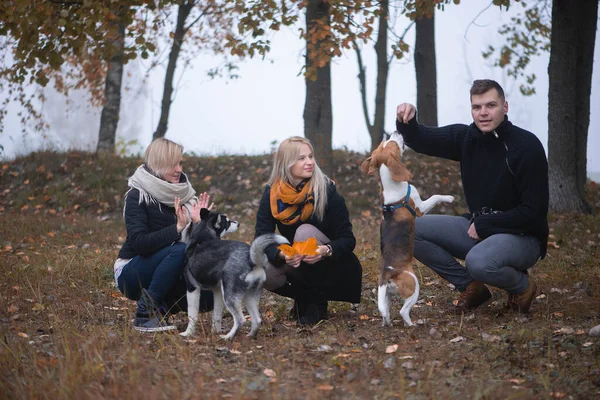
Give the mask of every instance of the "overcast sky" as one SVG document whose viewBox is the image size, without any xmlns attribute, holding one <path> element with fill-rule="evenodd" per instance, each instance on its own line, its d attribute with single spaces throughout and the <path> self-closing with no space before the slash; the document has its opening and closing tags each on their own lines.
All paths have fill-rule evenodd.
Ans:
<svg viewBox="0 0 600 400">
<path fill-rule="evenodd" d="M 209 80 L 205 72 L 219 61 L 213 57 L 198 57 L 177 81 L 177 91 L 172 106 L 167 137 L 183 144 L 188 152 L 200 154 L 252 154 L 268 152 L 273 144 L 293 135 L 303 135 L 304 79 L 299 74 L 303 61 L 303 45 L 295 29 L 285 29 L 274 36 L 272 50 L 266 60 L 251 60 L 240 64 L 240 79 L 229 81 L 222 79 Z M 470 114 L 469 89 L 473 79 L 488 78 L 497 80 L 505 89 L 509 106 L 509 117 L 515 124 L 536 134 L 547 149 L 547 98 L 548 94 L 547 55 L 533 61 L 532 70 L 537 74 L 536 95 L 524 98 L 518 91 L 519 83 L 507 77 L 501 69 L 492 67 L 492 61 L 482 59 L 481 52 L 490 44 L 499 45 L 501 40 L 496 30 L 514 13 L 500 12 L 497 7 L 490 7 L 478 16 L 485 7 L 480 0 L 462 0 L 459 6 L 447 6 L 445 12 L 436 12 L 436 40 L 438 99 L 438 118 L 440 125 L 473 122 Z M 42 147 L 94 149 L 97 138 L 100 112 L 86 106 L 82 96 L 72 95 L 70 105 L 78 111 L 66 113 L 64 101 L 48 92 L 53 101 L 43 105 L 53 129 L 44 140 L 30 133 L 22 140 L 14 107 L 8 118 L 6 132 L 0 135 L 0 143 L 5 147 L 4 158 L 26 153 Z M 355 52 L 351 51 L 335 61 L 332 67 L 333 118 L 333 147 L 366 152 L 371 144 L 361 109 Z M 124 90 L 118 136 L 126 141 L 137 140 L 138 144 L 129 148 L 140 150 L 150 142 L 160 113 L 164 68 L 157 69 L 144 86 L 140 80 L 146 65 L 134 61 L 127 66 L 126 86 L 130 89 Z M 411 56 L 407 60 L 393 61 L 389 75 L 385 130 L 395 130 L 395 108 L 400 102 L 416 102 L 415 72 Z M 600 68 L 595 61 L 592 86 L 591 117 L 588 141 L 588 172 L 600 170 L 600 145 Z M 367 68 L 369 109 L 372 116 L 374 94 L 375 66 L 374 52 L 367 48 L 364 52 Z M 600 35 L 597 34 L 595 60 L 600 60 Z M 400 17 L 396 30 L 401 33 L 408 23 Z M 405 39 L 412 46 L 414 42 L 414 28 Z M 520 5 L 514 5 L 511 11 L 521 10 Z"/>
</svg>

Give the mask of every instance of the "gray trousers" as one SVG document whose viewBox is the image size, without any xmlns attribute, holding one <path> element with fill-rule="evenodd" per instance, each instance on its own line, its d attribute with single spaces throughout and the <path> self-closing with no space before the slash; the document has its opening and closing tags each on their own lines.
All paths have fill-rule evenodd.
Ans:
<svg viewBox="0 0 600 400">
<path fill-rule="evenodd" d="M 419 261 L 429 267 L 442 277 L 451 283 L 460 291 L 464 291 L 469 284 L 474 280 L 503 289 L 512 294 L 519 294 L 525 291 L 528 285 L 528 279 L 526 271 L 536 263 L 540 256 L 539 240 L 531 236 L 508 234 L 495 234 L 481 241 L 472 240 L 467 234 L 470 224 L 469 220 L 460 216 L 436 215 L 425 215 L 416 219 L 414 256 Z M 456 259 L 465 260 L 466 269 Z"/>
</svg>

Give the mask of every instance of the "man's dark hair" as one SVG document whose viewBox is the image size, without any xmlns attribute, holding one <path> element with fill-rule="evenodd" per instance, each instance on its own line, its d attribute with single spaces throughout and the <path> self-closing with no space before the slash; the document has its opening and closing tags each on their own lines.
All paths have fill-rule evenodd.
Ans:
<svg viewBox="0 0 600 400">
<path fill-rule="evenodd" d="M 471 99 L 473 95 L 479 95 L 483 94 L 492 89 L 496 89 L 502 101 L 505 101 L 505 96 L 504 92 L 502 88 L 496 81 L 488 79 L 484 79 L 480 80 L 476 80 L 474 81 L 470 90 Z"/>
</svg>

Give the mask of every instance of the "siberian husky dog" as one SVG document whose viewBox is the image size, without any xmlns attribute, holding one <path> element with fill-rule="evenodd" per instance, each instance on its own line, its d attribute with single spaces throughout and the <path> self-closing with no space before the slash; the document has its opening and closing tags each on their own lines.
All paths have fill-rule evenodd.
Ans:
<svg viewBox="0 0 600 400">
<path fill-rule="evenodd" d="M 282 235 L 268 234 L 257 237 L 250 245 L 237 241 L 220 239 L 226 234 L 237 231 L 239 223 L 229 219 L 224 214 L 202 209 L 200 222 L 193 227 L 186 251 L 186 263 L 184 274 L 187 283 L 188 325 L 182 336 L 191 336 L 195 334 L 198 317 L 201 288 L 212 289 L 214 296 L 213 331 L 217 333 L 221 331 L 222 317 L 224 305 L 232 315 L 234 323 L 230 331 L 222 339 L 231 340 L 246 321 L 242 311 L 243 302 L 251 318 L 251 329 L 248 337 L 255 337 L 260 327 L 261 321 L 259 305 L 262 288 L 266 278 L 265 267 L 267 260 L 264 251 L 269 245 L 290 244 Z"/>
</svg>

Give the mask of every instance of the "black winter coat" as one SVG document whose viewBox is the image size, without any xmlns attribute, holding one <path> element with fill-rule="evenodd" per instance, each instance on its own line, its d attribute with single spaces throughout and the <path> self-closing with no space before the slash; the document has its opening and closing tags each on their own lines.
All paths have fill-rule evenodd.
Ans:
<svg viewBox="0 0 600 400">
<path fill-rule="evenodd" d="M 161 249 L 174 243 L 181 239 L 181 235 L 177 231 L 177 220 L 174 208 L 156 202 L 149 204 L 145 203 L 139 204 L 139 190 L 135 189 L 131 189 L 127 195 L 125 202 L 125 208 L 124 215 L 127 232 L 127 238 L 120 251 L 118 257 L 125 259 L 130 259 L 137 255 L 146 256 L 150 255 Z"/>
<path fill-rule="evenodd" d="M 328 200 L 323 220 L 319 221 L 314 215 L 306 221 L 290 225 L 285 225 L 273 217 L 270 207 L 270 185 L 266 186 L 258 209 L 255 231 L 255 237 L 268 233 L 273 233 L 276 229 L 292 243 L 296 231 L 299 226 L 305 223 L 313 225 L 329 238 L 333 252 L 332 256 L 312 265 L 302 263 L 301 268 L 307 272 L 308 279 L 327 294 L 328 300 L 346 301 L 356 303 L 360 302 L 362 278 L 362 268 L 360 262 L 353 252 L 356 243 L 345 200 L 337 190 L 334 183 L 330 182 L 327 188 Z M 274 245 L 266 250 L 267 257 L 274 266 L 282 266 L 285 262 L 277 256 L 278 250 Z"/>
<path fill-rule="evenodd" d="M 416 116 L 406 124 L 397 121 L 397 130 L 403 135 L 406 145 L 420 153 L 459 161 L 465 198 L 471 214 L 466 217 L 473 218 L 478 237 L 484 239 L 494 234 L 503 233 L 528 235 L 536 237 L 539 241 L 541 258 L 545 257 L 549 232 L 547 219 L 549 198 L 548 177 L 548 165 L 544 149 L 538 138 L 533 134 L 512 124 L 506 116 L 501 124 L 492 132 L 483 134 L 474 123 L 470 125 L 458 124 L 436 128 L 418 124 Z M 491 209 L 496 212 L 479 215 L 483 208 Z"/>
</svg>

